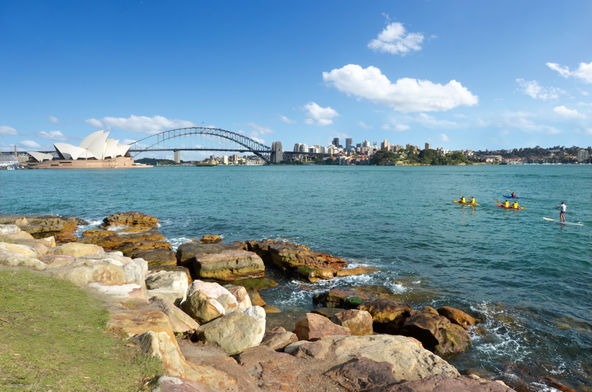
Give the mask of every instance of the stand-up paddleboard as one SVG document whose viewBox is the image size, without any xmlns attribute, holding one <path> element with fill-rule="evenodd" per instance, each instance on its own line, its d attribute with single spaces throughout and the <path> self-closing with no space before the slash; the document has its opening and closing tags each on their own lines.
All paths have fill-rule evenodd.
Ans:
<svg viewBox="0 0 592 392">
<path fill-rule="evenodd" d="M 561 222 L 560 220 L 546 217 L 543 217 L 543 219 L 547 221 L 554 222 L 561 224 L 568 225 L 583 226 L 583 223 L 567 222 Z"/>
<path fill-rule="evenodd" d="M 455 200 L 451 202 L 463 205 L 476 206 L 480 205 L 477 203 L 466 202 L 464 203 L 460 202 L 460 201 Z"/>
</svg>

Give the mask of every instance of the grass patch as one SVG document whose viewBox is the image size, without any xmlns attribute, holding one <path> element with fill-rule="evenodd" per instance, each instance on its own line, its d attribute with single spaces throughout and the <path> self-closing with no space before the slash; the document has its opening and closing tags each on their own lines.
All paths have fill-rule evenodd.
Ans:
<svg viewBox="0 0 592 392">
<path fill-rule="evenodd" d="M 102 303 L 71 283 L 26 270 L 1 268 L 0 273 L 0 391 L 137 391 L 142 389 L 144 381 L 162 373 L 162 366 L 159 360 L 142 354 L 138 347 L 104 330 L 110 314 L 103 308 Z"/>
</svg>

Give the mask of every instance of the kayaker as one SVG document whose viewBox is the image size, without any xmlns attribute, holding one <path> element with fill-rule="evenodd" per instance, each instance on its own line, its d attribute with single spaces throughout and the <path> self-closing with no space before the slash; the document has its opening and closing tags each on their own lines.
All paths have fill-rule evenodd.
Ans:
<svg viewBox="0 0 592 392">
<path fill-rule="evenodd" d="M 507 200 L 505 200 L 504 204 L 504 208 L 509 208 L 509 201 Z"/>
<path fill-rule="evenodd" d="M 560 206 L 556 207 L 559 209 L 560 209 L 560 222 L 565 222 L 565 213 L 567 209 L 567 207 L 564 201 L 562 201 Z"/>
<path fill-rule="evenodd" d="M 512 198 L 516 198 L 516 193 L 514 192 L 511 193 Z"/>
<path fill-rule="evenodd" d="M 512 206 L 513 209 L 518 209 L 520 208 L 517 202 L 515 200 Z"/>
<path fill-rule="evenodd" d="M 461 196 L 460 201 L 460 203 L 466 203 L 466 198 L 463 196 Z"/>
<path fill-rule="evenodd" d="M 471 200 L 472 201 L 469 203 L 474 204 L 476 203 L 475 199 L 476 201 L 475 197 L 472 197 Z"/>
</svg>

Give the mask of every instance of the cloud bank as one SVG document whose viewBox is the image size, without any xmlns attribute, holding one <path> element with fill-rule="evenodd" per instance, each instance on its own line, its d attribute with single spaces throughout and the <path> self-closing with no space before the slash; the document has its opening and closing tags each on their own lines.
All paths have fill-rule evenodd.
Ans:
<svg viewBox="0 0 592 392">
<path fill-rule="evenodd" d="M 9 126 L 3 125 L 1 125 L 0 128 L 0 135 L 17 135 L 18 133 L 15 128 Z"/>
<path fill-rule="evenodd" d="M 365 68 L 355 64 L 349 64 L 343 67 L 322 74 L 324 82 L 328 85 L 336 88 L 344 93 L 367 99 L 379 104 L 391 107 L 402 113 L 437 111 L 446 111 L 462 105 L 471 106 L 478 104 L 478 97 L 474 95 L 459 82 L 452 80 L 444 85 L 425 80 L 419 80 L 412 78 L 402 78 L 393 83 L 383 74 L 379 68 L 372 66 Z"/>
<path fill-rule="evenodd" d="M 569 67 L 561 65 L 557 63 L 547 62 L 546 65 L 551 69 L 559 73 L 562 77 L 566 78 L 571 77 L 579 78 L 587 83 L 592 83 L 592 61 L 588 63 L 581 62 L 576 70 L 570 71 Z"/>
<path fill-rule="evenodd" d="M 129 131 L 153 134 L 169 129 L 189 127 L 195 126 L 191 121 L 175 119 L 167 119 L 166 117 L 157 115 L 152 117 L 131 115 L 129 118 L 119 117 L 105 117 L 101 119 L 92 118 L 85 121 L 96 128 L 116 128 Z"/>
</svg>

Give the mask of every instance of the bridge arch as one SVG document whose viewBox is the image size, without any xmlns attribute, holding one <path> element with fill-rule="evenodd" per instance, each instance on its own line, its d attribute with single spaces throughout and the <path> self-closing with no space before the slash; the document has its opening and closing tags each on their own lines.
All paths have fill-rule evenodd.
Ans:
<svg viewBox="0 0 592 392">
<path fill-rule="evenodd" d="M 248 151 L 260 157 L 267 163 L 271 163 L 271 147 L 265 145 L 253 139 L 239 133 L 218 128 L 208 127 L 203 127 L 195 126 L 168 130 L 148 136 L 131 144 L 130 151 L 135 152 L 134 157 L 168 140 L 184 136 L 201 135 L 209 135 L 225 139 L 233 142 L 243 147 L 245 149 L 237 149 L 237 151 Z M 147 146 L 147 147 L 140 148 L 139 146 Z"/>
</svg>

